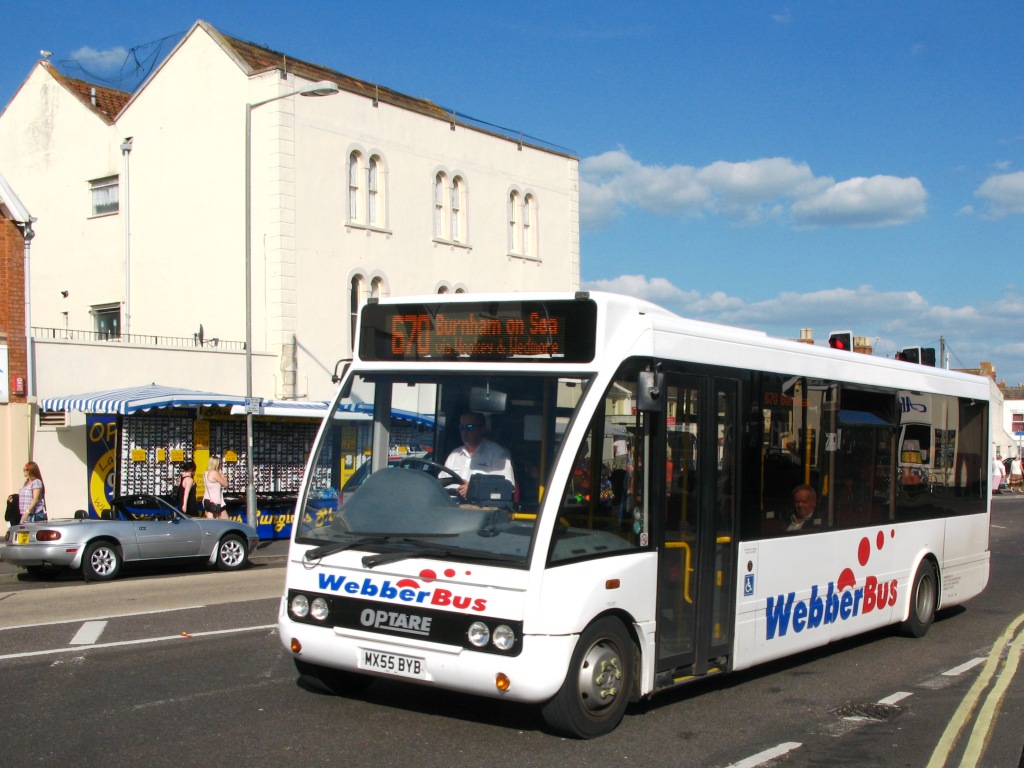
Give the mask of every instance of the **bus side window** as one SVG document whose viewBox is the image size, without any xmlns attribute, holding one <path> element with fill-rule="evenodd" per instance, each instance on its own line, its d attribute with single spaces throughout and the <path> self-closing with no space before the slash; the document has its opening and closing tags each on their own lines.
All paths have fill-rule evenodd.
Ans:
<svg viewBox="0 0 1024 768">
<path fill-rule="evenodd" d="M 644 527 L 642 461 L 641 451 L 643 443 L 643 412 L 634 409 L 631 394 L 635 387 L 635 375 L 613 383 L 605 399 L 603 408 L 599 408 L 574 459 L 570 478 L 561 498 L 558 530 L 578 536 L 579 546 L 553 548 L 552 561 L 589 556 L 636 547 Z M 584 536 L 578 535 L 585 531 L 613 535 L 614 540 L 595 536 L 592 547 Z"/>
</svg>

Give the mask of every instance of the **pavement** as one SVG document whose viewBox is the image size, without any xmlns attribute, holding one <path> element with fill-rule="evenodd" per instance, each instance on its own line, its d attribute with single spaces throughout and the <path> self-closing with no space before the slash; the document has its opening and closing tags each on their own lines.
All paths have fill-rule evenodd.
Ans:
<svg viewBox="0 0 1024 768">
<path fill-rule="evenodd" d="M 287 557 L 290 539 L 273 539 L 271 540 L 261 540 L 251 559 L 255 563 L 266 563 L 283 559 Z M 18 581 L 19 574 L 29 578 L 23 569 L 6 562 L 0 561 L 0 587 L 4 584 Z"/>
</svg>

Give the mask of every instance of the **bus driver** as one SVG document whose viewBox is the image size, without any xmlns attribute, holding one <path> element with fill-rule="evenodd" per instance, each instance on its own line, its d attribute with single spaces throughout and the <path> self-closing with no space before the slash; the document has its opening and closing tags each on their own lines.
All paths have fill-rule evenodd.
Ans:
<svg viewBox="0 0 1024 768">
<path fill-rule="evenodd" d="M 515 486 L 515 478 L 509 451 L 485 437 L 486 421 L 482 414 L 474 412 L 466 412 L 460 417 L 459 428 L 463 445 L 453 450 L 446 459 L 445 466 L 460 476 L 464 481 L 457 491 L 462 498 L 467 497 L 470 475 L 475 474 L 484 474 L 504 477 Z"/>
</svg>

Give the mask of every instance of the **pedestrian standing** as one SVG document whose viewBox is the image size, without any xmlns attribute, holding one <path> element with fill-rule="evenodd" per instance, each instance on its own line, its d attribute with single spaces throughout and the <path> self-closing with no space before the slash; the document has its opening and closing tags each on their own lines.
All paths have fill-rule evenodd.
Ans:
<svg viewBox="0 0 1024 768">
<path fill-rule="evenodd" d="M 1021 492 L 1024 481 L 1024 472 L 1019 454 L 1011 459 L 1009 483 L 1009 489 L 1011 493 L 1016 493 Z"/>
<path fill-rule="evenodd" d="M 227 480 L 220 470 L 221 460 L 217 455 L 209 458 L 208 468 L 204 474 L 204 489 L 203 504 L 206 518 L 212 518 L 217 517 L 226 519 L 228 517 L 224 505 L 224 492 L 227 487 Z"/>
<path fill-rule="evenodd" d="M 995 459 L 993 461 L 991 471 L 991 482 L 992 486 L 991 490 L 993 494 L 1001 494 L 1001 487 L 1005 477 L 1005 469 L 1002 458 L 997 451 Z"/>
<path fill-rule="evenodd" d="M 180 481 L 180 495 L 178 499 L 178 508 L 183 512 L 190 517 L 194 517 L 198 516 L 198 507 L 196 497 L 196 485 L 194 477 L 196 466 L 193 461 L 188 461 L 183 466 Z"/>
<path fill-rule="evenodd" d="M 30 460 L 24 467 L 25 483 L 19 491 L 19 499 L 20 523 L 44 521 L 47 519 L 45 503 L 45 486 L 43 482 L 38 464 Z"/>
</svg>

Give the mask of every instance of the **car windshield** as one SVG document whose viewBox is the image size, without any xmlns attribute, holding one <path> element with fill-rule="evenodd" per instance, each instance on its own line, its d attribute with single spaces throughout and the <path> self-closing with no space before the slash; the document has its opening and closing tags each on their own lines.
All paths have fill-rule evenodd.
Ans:
<svg viewBox="0 0 1024 768">
<path fill-rule="evenodd" d="M 177 510 L 164 500 L 154 496 L 143 495 L 117 497 L 113 502 L 111 518 L 130 521 L 137 520 L 172 520 L 178 516 Z"/>
<path fill-rule="evenodd" d="M 315 559 L 352 548 L 377 554 L 365 563 L 368 568 L 408 556 L 485 560 L 498 563 L 524 564 L 530 551 L 537 514 L 566 427 L 582 397 L 587 380 L 548 373 L 529 375 L 483 375 L 478 373 L 413 377 L 396 375 L 357 375 L 316 448 L 316 455 L 296 533 L 297 541 L 314 545 L 306 559 Z"/>
</svg>

